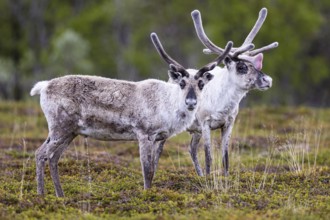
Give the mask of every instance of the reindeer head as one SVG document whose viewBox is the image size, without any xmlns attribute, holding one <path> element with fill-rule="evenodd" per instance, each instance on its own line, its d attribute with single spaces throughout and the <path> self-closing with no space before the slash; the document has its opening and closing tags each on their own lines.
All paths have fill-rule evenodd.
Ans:
<svg viewBox="0 0 330 220">
<path fill-rule="evenodd" d="M 213 76 L 209 71 L 213 70 L 226 56 L 229 52 L 232 46 L 232 42 L 228 42 L 226 47 L 222 54 L 217 57 L 214 61 L 206 65 L 198 70 L 191 69 L 187 69 L 177 62 L 166 53 L 160 42 L 156 33 L 151 33 L 151 39 L 156 49 L 160 55 L 169 65 L 169 69 L 168 73 L 170 78 L 170 82 L 178 85 L 183 93 L 185 98 L 185 102 L 187 109 L 191 111 L 195 109 L 201 92 L 206 84 L 211 80 L 212 80 Z"/>
<path fill-rule="evenodd" d="M 229 73 L 230 81 L 236 84 L 239 88 L 243 90 L 248 90 L 257 89 L 263 91 L 269 89 L 272 85 L 272 78 L 262 72 L 260 68 L 258 69 L 256 68 L 256 64 L 246 60 L 228 57 L 225 58 L 224 62 L 226 66 Z M 259 53 L 255 58 L 257 62 L 262 63 L 263 55 Z"/>
<path fill-rule="evenodd" d="M 266 90 L 272 86 L 272 78 L 261 71 L 262 67 L 263 56 L 262 52 L 274 48 L 278 46 L 278 41 L 258 49 L 253 50 L 255 46 L 251 43 L 260 29 L 267 16 L 267 8 L 260 9 L 258 20 L 241 46 L 237 48 L 233 47 L 224 61 L 224 63 L 229 71 L 232 82 L 237 84 L 240 88 L 246 90 L 257 89 L 262 90 Z M 204 53 L 208 54 L 213 53 L 220 55 L 224 53 L 224 49 L 217 46 L 212 42 L 209 39 L 206 35 L 203 28 L 202 23 L 200 12 L 197 10 L 192 11 L 192 16 L 197 34 L 203 45 L 209 49 L 204 49 Z"/>
</svg>

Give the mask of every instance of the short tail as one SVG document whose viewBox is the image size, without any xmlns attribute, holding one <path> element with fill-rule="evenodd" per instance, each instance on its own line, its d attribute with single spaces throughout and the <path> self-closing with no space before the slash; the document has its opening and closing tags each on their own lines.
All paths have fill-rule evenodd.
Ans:
<svg viewBox="0 0 330 220">
<path fill-rule="evenodd" d="M 47 86 L 48 85 L 48 81 L 41 81 L 37 83 L 36 83 L 32 89 L 31 88 L 30 95 L 33 96 L 39 94 L 40 94 L 41 90 Z"/>
</svg>

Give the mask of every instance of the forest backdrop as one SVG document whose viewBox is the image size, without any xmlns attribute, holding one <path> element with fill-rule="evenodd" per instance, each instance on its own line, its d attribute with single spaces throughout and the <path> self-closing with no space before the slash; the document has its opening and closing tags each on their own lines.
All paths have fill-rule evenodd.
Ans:
<svg viewBox="0 0 330 220">
<path fill-rule="evenodd" d="M 257 19 L 259 10 L 263 7 L 268 8 L 268 17 L 254 41 L 257 48 L 275 41 L 279 41 L 279 47 L 265 53 L 263 71 L 273 77 L 273 87 L 267 92 L 252 92 L 245 104 L 297 105 L 330 106 L 330 0 L 308 0 L 298 1 L 276 0 L 182 0 L 178 1 L 170 0 L 96 0 L 92 1 L 82 0 L 55 1 L 47 0 L 0 0 L 0 28 L 1 32 L 0 49 L 0 100 L 12 99 L 16 100 L 27 99 L 30 90 L 35 82 L 69 74 L 85 74 L 132 80 L 140 80 L 148 78 L 168 79 L 167 72 L 168 67 L 158 55 L 149 38 L 150 32 L 156 32 L 168 53 L 186 67 L 198 68 L 210 61 L 215 57 L 201 53 L 203 48 L 196 35 L 190 13 L 195 9 L 200 9 L 205 29 L 209 37 L 217 44 L 224 47 L 227 41 L 232 40 L 236 46 L 241 45 Z"/>
</svg>

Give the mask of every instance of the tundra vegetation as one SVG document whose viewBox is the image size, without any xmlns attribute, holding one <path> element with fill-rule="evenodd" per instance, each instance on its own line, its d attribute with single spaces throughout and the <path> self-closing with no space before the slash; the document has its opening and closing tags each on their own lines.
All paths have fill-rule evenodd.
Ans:
<svg viewBox="0 0 330 220">
<path fill-rule="evenodd" d="M 38 196 L 35 170 L 34 153 L 37 147 L 42 144 L 47 133 L 47 123 L 37 102 L 0 102 L 0 219 L 32 219 L 37 218 L 58 219 L 77 218 L 88 219 L 242 219 L 314 219 L 330 219 L 330 134 L 330 110 L 301 107 L 283 107 L 279 108 L 265 107 L 243 108 L 238 115 L 233 131 L 229 157 L 231 162 L 230 176 L 226 177 L 222 175 L 221 153 L 215 153 L 211 175 L 201 178 L 196 174 L 188 152 L 189 134 L 183 133 L 168 140 L 159 162 L 159 166 L 151 189 L 144 191 L 139 158 L 139 150 L 135 142 L 105 142 L 79 137 L 74 140 L 59 162 L 59 171 L 66 197 L 57 199 L 47 166 L 46 168 L 45 197 Z M 212 142 L 214 151 L 221 151 L 218 131 L 213 131 Z M 204 157 L 200 156 L 200 162 L 204 166 Z"/>
</svg>

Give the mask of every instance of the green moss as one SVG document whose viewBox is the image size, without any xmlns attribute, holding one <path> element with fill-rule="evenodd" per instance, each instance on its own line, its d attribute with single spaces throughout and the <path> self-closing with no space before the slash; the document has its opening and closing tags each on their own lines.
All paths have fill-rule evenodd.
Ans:
<svg viewBox="0 0 330 220">
<path fill-rule="evenodd" d="M 188 151 L 190 136 L 186 133 L 180 134 L 167 142 L 151 189 L 144 191 L 137 142 L 101 142 L 88 139 L 88 147 L 84 146 L 84 138 L 76 138 L 61 158 L 59 165 L 60 177 L 66 198 L 55 198 L 54 189 L 47 165 L 45 183 L 46 197 L 36 196 L 34 150 L 42 144 L 47 134 L 47 127 L 41 111 L 37 103 L 9 103 L 1 102 L 0 110 L 0 219 L 172 219 L 318 219 L 329 219 L 330 207 L 329 191 L 330 175 L 330 136 L 327 131 L 330 127 L 330 109 L 294 108 L 277 108 L 261 107 L 250 109 L 243 109 L 240 113 L 234 129 L 230 151 L 230 177 L 222 176 L 221 150 L 219 148 L 219 130 L 212 133 L 214 153 L 213 173 L 207 177 L 198 177 L 195 173 Z M 200 149 L 199 160 L 204 165 L 203 149 Z"/>
</svg>

